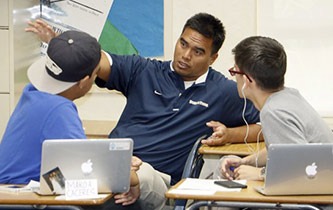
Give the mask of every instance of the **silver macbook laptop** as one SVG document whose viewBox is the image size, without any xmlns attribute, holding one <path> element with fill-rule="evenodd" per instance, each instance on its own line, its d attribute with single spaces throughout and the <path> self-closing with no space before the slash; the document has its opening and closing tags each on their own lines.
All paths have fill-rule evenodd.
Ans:
<svg viewBox="0 0 333 210">
<path fill-rule="evenodd" d="M 130 186 L 130 171 L 133 146 L 133 139 L 125 138 L 123 139 L 72 139 L 50 140 L 45 140 L 42 147 L 42 156 L 40 178 L 40 189 L 36 192 L 43 195 L 58 194 L 64 194 L 65 180 L 83 180 L 81 179 L 97 180 L 97 185 L 98 193 L 107 193 L 111 192 L 115 193 L 119 193 L 128 191 Z"/>
<path fill-rule="evenodd" d="M 273 144 L 268 147 L 268 157 L 266 167 L 266 178 L 264 187 L 255 187 L 259 192 L 265 195 L 284 195 L 329 194 L 333 194 L 333 143 L 331 144 Z"/>
</svg>

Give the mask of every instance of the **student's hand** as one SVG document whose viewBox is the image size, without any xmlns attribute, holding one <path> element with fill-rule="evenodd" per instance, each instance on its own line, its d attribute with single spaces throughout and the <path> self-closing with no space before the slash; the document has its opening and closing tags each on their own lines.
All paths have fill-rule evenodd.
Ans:
<svg viewBox="0 0 333 210">
<path fill-rule="evenodd" d="M 132 204 L 139 198 L 140 194 L 140 185 L 138 177 L 135 171 L 133 170 L 131 170 L 130 185 L 130 189 L 128 192 L 124 193 L 118 194 L 114 196 L 115 202 L 116 203 L 124 205 L 128 205 Z M 138 160 L 140 160 L 139 158 Z"/>
<path fill-rule="evenodd" d="M 241 165 L 242 164 L 242 160 L 240 157 L 234 156 L 228 157 L 230 156 L 225 156 L 227 157 L 222 157 L 221 162 L 220 161 L 221 166 L 220 170 L 222 177 L 223 177 L 229 180 L 233 180 L 235 177 L 235 169 Z"/>
<path fill-rule="evenodd" d="M 52 27 L 45 22 L 45 21 L 38 19 L 34 22 L 30 21 L 28 23 L 29 26 L 26 28 L 25 29 L 26 32 L 32 32 L 36 34 L 41 41 L 48 43 L 53 38 L 58 35 L 52 28 Z"/>
<path fill-rule="evenodd" d="M 208 138 L 201 141 L 202 144 L 207 144 L 205 145 L 212 146 L 223 145 L 227 143 L 230 143 L 230 138 L 228 134 L 228 128 L 223 124 L 219 122 L 215 121 L 211 121 L 206 123 L 207 126 L 212 128 L 213 130 L 213 134 Z"/>
<path fill-rule="evenodd" d="M 129 192 L 124 193 L 115 195 L 114 197 L 115 201 L 115 203 L 124 205 L 124 206 L 132 204 L 140 197 L 140 191 L 139 184 L 131 187 L 130 188 Z"/>
<path fill-rule="evenodd" d="M 142 164 L 142 160 L 135 156 L 132 157 L 131 166 L 131 170 L 138 171 L 140 167 Z"/>
<path fill-rule="evenodd" d="M 239 167 L 234 170 L 234 179 L 239 180 L 261 180 L 260 178 L 261 168 L 253 167 L 255 166 L 244 165 L 240 165 Z"/>
</svg>

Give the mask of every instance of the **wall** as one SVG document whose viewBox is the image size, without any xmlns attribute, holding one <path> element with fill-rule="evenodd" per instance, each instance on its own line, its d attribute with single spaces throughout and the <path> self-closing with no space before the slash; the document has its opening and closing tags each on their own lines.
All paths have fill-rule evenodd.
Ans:
<svg viewBox="0 0 333 210">
<path fill-rule="evenodd" d="M 333 17 L 330 13 L 333 9 L 333 2 L 329 0 L 273 0 L 269 1 L 259 0 L 214 0 L 198 1 L 184 0 L 180 1 L 174 0 L 165 0 L 165 36 L 165 55 L 159 59 L 166 60 L 172 59 L 174 46 L 181 32 L 184 23 L 192 15 L 199 12 L 208 12 L 222 20 L 227 32 L 226 40 L 219 53 L 219 57 L 212 67 L 228 75 L 227 69 L 233 65 L 233 58 L 230 51 L 239 41 L 248 36 L 259 34 L 274 36 L 285 45 L 289 58 L 286 80 L 287 85 L 300 89 L 302 93 L 326 120 L 333 125 L 333 98 L 331 92 L 333 84 L 329 81 L 333 73 L 330 69 L 327 61 L 332 57 L 333 40 L 331 39 L 333 31 Z M 76 101 L 81 117 L 85 120 L 118 121 L 126 101 L 125 97 L 114 91 L 104 90 L 94 87 L 90 94 L 83 98 Z M 28 46 L 23 49 L 33 51 L 33 55 L 38 55 L 38 43 L 33 41 L 32 35 L 24 35 L 27 33 L 21 33 L 25 19 L 15 25 L 14 37 L 15 43 L 14 49 L 18 52 L 17 47 L 21 50 L 22 46 Z M 27 62 L 30 57 L 23 60 L 15 54 L 15 96 L 18 97 L 23 86 L 26 81 L 25 71 Z M 297 24 L 305 18 L 301 25 Z M 37 51 L 31 50 L 33 45 Z M 30 0 L 29 2 L 37 2 L 34 0 Z M 299 25 L 301 30 L 296 29 Z M 11 112 L 14 107 L 10 106 Z M 293 45 L 296 41 L 298 45 Z M 22 2 L 18 0 L 13 2 Z M 284 22 L 279 24 L 280 20 Z"/>
<path fill-rule="evenodd" d="M 14 109 L 17 101 L 22 92 L 23 88 L 28 81 L 26 74 L 27 67 L 38 57 L 40 53 L 39 49 L 40 43 L 33 34 L 24 32 L 24 29 L 27 25 L 27 21 L 34 18 L 40 14 L 39 9 L 39 0 L 0 0 L 0 60 L 1 66 L 0 71 L 1 75 L 0 80 L 0 142 L 10 115 Z"/>
<path fill-rule="evenodd" d="M 282 43 L 286 50 L 288 58 L 288 64 L 286 76 L 286 85 L 296 87 L 302 94 L 316 109 L 322 116 L 333 116 L 333 83 L 331 82 L 333 77 L 333 72 L 328 64 L 333 57 L 333 17 L 332 13 L 333 9 L 333 2 L 330 0 L 295 0 L 291 1 L 287 0 L 272 1 L 258 0 L 258 34 L 274 37 Z"/>
<path fill-rule="evenodd" d="M 165 4 L 165 56 L 161 58 L 167 60 L 172 59 L 174 46 L 181 32 L 183 25 L 188 18 L 194 14 L 200 12 L 207 12 L 212 14 L 222 20 L 227 32 L 226 40 L 219 53 L 219 57 L 212 67 L 229 76 L 227 69 L 233 65 L 233 58 L 231 54 L 231 50 L 239 41 L 248 36 L 260 34 L 271 36 L 279 40 L 285 47 L 288 54 L 288 72 L 286 75 L 286 85 L 297 88 L 316 109 L 333 127 L 333 123 L 331 119 L 333 116 L 333 94 L 330 92 L 333 88 L 333 83 L 330 82 L 333 73 L 330 69 L 329 63 L 329 59 L 333 57 L 333 40 L 331 39 L 333 31 L 333 17 L 329 11 L 333 11 L 333 2 L 329 0 L 273 0 L 269 1 L 261 0 L 216 0 L 198 1 L 184 0 L 180 1 L 174 0 L 167 0 Z M 82 118 L 89 120 L 116 120 L 118 119 L 126 101 L 123 97 L 114 92 L 110 93 L 106 91 L 96 88 L 91 95 L 77 102 Z M 94 110 L 92 115 L 90 110 Z"/>
<path fill-rule="evenodd" d="M 0 133 L 0 142 L 4 131 L 9 118 L 10 108 L 10 58 L 11 60 L 10 51 L 10 40 L 9 35 L 10 37 L 9 24 L 9 14 L 8 12 L 9 8 L 9 4 L 8 0 L 0 0 L 1 7 L 0 8 L 0 60 L 1 66 L 0 71 L 1 75 L 0 80 Z"/>
<path fill-rule="evenodd" d="M 164 0 L 165 8 L 165 32 L 164 36 L 165 52 L 165 56 L 159 59 L 169 60 L 173 58 L 173 52 L 174 46 L 181 32 L 183 25 L 189 17 L 198 12 L 208 12 L 222 19 L 227 31 L 227 37 L 219 56 L 219 57 L 213 66 L 217 69 L 227 74 L 227 69 L 233 65 L 233 61 L 230 52 L 231 48 L 242 38 L 256 33 L 256 0 L 246 0 L 248 1 L 236 0 L 232 1 L 226 0 L 218 0 L 196 1 L 194 5 L 193 1 L 187 0 L 178 1 L 176 0 Z M 113 121 L 118 119 L 127 100 L 115 92 L 101 90 L 95 87 L 91 95 L 76 101 L 81 117 L 86 120 L 108 120 Z M 248 21 L 241 21 L 245 19 Z"/>
</svg>

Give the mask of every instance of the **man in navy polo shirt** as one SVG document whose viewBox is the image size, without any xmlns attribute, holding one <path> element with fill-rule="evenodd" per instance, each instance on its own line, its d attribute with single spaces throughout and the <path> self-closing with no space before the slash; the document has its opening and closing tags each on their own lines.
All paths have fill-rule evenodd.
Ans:
<svg viewBox="0 0 333 210">
<path fill-rule="evenodd" d="M 127 103 L 117 125 L 110 134 L 109 138 L 126 137 L 134 138 L 134 154 L 144 161 L 138 172 L 140 182 L 141 198 L 143 209 L 163 209 L 165 201 L 164 194 L 170 186 L 180 180 L 187 157 L 195 141 L 201 136 L 205 134 L 210 137 L 202 142 L 212 145 L 217 143 L 238 142 L 243 142 L 246 135 L 248 135 L 248 141 L 255 141 L 261 126 L 255 124 L 259 119 L 258 112 L 251 102 L 246 102 L 246 111 L 243 115 L 244 101 L 238 95 L 236 83 L 210 67 L 218 57 L 218 52 L 225 40 L 225 32 L 222 22 L 213 16 L 205 13 L 199 13 L 190 18 L 186 23 L 175 47 L 173 61 L 161 61 L 148 59 L 137 55 L 129 56 L 123 56 L 102 52 L 101 67 L 95 82 L 99 87 L 122 92 L 127 99 Z M 30 24 L 38 30 L 33 31 L 39 35 L 57 35 L 49 28 Z M 247 134 L 246 123 L 251 124 Z"/>
</svg>

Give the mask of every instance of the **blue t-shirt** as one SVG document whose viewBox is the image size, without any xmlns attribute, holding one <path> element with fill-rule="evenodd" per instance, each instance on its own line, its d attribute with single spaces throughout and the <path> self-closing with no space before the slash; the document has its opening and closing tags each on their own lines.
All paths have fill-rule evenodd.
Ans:
<svg viewBox="0 0 333 210">
<path fill-rule="evenodd" d="M 71 101 L 61 96 L 50 94 L 36 90 L 30 83 L 24 89 L 21 97 L 9 121 L 0 145 L 0 183 L 5 183 L 26 184 L 31 180 L 39 181 L 40 171 L 42 142 L 46 139 L 77 138 L 86 138 L 84 132 L 75 104 Z"/>
<path fill-rule="evenodd" d="M 131 137 L 134 141 L 134 154 L 152 165 L 156 169 L 172 176 L 172 184 L 178 181 L 181 177 L 183 169 L 188 155 L 195 141 L 204 134 L 209 135 L 212 133 L 212 129 L 206 126 L 206 122 L 213 120 L 219 121 L 229 127 L 241 126 L 245 124 L 242 118 L 242 113 L 244 102 L 238 95 L 236 83 L 232 80 L 228 79 L 220 73 L 210 68 L 207 76 L 206 81 L 194 84 L 185 90 L 183 79 L 171 69 L 171 61 L 163 62 L 155 60 L 146 59 L 139 56 L 120 56 L 112 54 L 112 68 L 109 80 L 106 83 L 98 78 L 95 80 L 98 86 L 117 90 L 123 93 L 127 99 L 127 103 L 117 125 L 109 136 L 114 138 L 119 137 Z M 252 103 L 248 102 L 245 115 L 248 123 L 255 123 L 259 121 L 258 111 L 254 107 Z"/>
</svg>

